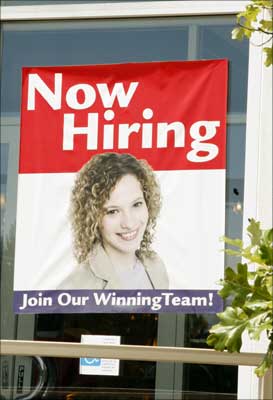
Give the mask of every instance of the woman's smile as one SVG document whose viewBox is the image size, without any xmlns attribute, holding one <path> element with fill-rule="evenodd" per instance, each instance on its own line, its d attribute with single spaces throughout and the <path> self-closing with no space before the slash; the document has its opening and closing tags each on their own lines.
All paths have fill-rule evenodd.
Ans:
<svg viewBox="0 0 273 400">
<path fill-rule="evenodd" d="M 139 230 L 138 229 L 128 232 L 118 233 L 116 234 L 124 240 L 129 241 L 133 240 L 137 238 L 138 232 Z"/>
</svg>

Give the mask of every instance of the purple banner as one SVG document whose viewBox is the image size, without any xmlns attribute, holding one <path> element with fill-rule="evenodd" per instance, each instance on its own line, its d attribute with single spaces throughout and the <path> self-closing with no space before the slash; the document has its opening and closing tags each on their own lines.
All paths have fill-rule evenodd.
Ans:
<svg viewBox="0 0 273 400">
<path fill-rule="evenodd" d="M 45 291 L 16 291 L 14 298 L 14 313 L 21 313 L 35 314 L 44 313 L 162 313 L 166 312 L 185 313 L 214 313 L 222 311 L 223 307 L 223 302 L 216 290 L 112 290 L 49 290 Z"/>
</svg>

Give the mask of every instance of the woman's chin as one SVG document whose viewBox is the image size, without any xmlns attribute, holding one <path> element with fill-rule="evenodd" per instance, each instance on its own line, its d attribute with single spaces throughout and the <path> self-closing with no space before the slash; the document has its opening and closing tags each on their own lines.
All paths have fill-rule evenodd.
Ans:
<svg viewBox="0 0 273 400">
<path fill-rule="evenodd" d="M 135 240 L 128 242 L 127 240 L 126 243 L 123 243 L 118 246 L 119 250 L 123 253 L 129 254 L 134 253 L 140 248 L 140 245 L 141 241 L 139 240 Z"/>
</svg>

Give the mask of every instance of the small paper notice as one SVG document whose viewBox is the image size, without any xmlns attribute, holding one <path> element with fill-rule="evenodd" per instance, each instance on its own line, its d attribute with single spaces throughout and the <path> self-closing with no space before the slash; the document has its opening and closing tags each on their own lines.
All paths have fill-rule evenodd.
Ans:
<svg viewBox="0 0 273 400">
<path fill-rule="evenodd" d="M 88 358 L 80 358 L 80 374 L 85 375 L 98 375 L 119 376 L 119 360 L 115 359 Z M 106 335 L 81 335 L 81 343 L 90 344 L 101 344 L 116 345 L 120 345 L 120 336 Z"/>
</svg>

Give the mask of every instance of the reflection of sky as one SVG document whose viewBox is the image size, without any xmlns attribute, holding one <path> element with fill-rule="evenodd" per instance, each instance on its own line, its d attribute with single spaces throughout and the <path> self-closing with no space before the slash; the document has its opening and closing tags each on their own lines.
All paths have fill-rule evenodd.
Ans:
<svg viewBox="0 0 273 400">
<path fill-rule="evenodd" d="M 245 124 L 232 124 L 227 126 L 227 177 L 233 179 L 243 179 L 244 175 L 244 164 L 245 134 Z"/>
<path fill-rule="evenodd" d="M 4 25 L 3 33 L 4 47 L 2 77 L 2 112 L 14 113 L 20 110 L 21 67 L 26 66 L 74 65 L 153 61 L 176 60 L 186 60 L 189 52 L 195 54 L 197 59 L 210 59 L 229 58 L 229 112 L 245 113 L 246 101 L 248 50 L 248 41 L 239 42 L 231 39 L 231 31 L 234 25 L 233 18 L 214 17 L 199 18 L 137 19 L 108 21 L 99 21 L 36 23 L 21 23 Z M 192 25 L 198 27 L 196 43 L 189 41 L 189 29 Z M 191 43 L 191 49 L 188 49 L 188 43 Z"/>
<path fill-rule="evenodd" d="M 247 81 L 248 77 L 247 73 L 248 69 L 248 40 L 243 41 L 231 40 L 231 34 L 232 26 L 224 26 L 217 25 L 213 26 L 200 26 L 199 33 L 199 47 L 198 58 L 203 59 L 228 58 L 229 62 L 229 97 L 228 112 L 239 112 L 246 113 L 247 85 Z"/>
<path fill-rule="evenodd" d="M 103 23 L 103 28 L 91 29 L 94 24 L 90 23 L 90 28 L 86 28 L 86 22 L 83 29 L 78 29 L 81 25 L 77 22 L 77 29 L 73 29 L 73 23 L 69 22 L 64 28 L 53 29 L 54 24 L 50 24 L 50 28 L 42 24 L 35 31 L 31 31 L 31 24 L 25 25 L 29 30 L 22 29 L 16 30 L 23 25 L 17 24 L 14 30 L 4 31 L 3 37 L 4 43 L 2 91 L 2 112 L 12 112 L 19 111 L 20 107 L 21 68 L 25 66 L 74 65 L 115 63 L 172 60 L 186 60 L 188 52 L 188 36 L 187 27 L 156 26 L 156 24 L 142 23 L 138 29 L 135 21 L 132 29 L 127 21 L 124 28 L 122 21 L 112 27 L 113 22 Z M 41 30 L 42 26 L 46 30 Z"/>
</svg>

